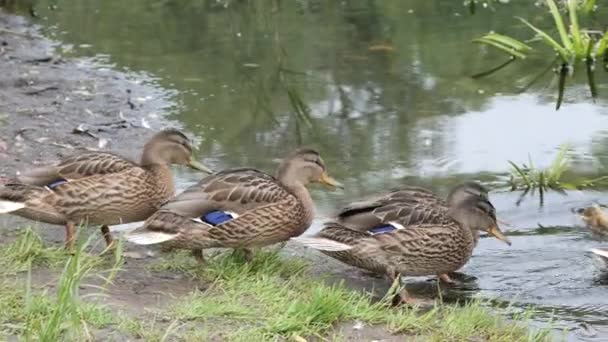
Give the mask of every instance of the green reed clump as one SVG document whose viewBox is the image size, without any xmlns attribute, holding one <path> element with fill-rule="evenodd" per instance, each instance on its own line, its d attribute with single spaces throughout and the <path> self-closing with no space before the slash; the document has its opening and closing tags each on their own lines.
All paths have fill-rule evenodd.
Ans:
<svg viewBox="0 0 608 342">
<path fill-rule="evenodd" d="M 550 189 L 559 190 L 577 188 L 572 184 L 562 182 L 562 176 L 570 167 L 570 160 L 567 155 L 568 149 L 568 145 L 563 145 L 550 165 L 544 169 L 540 169 L 536 167 L 531 159 L 526 163 L 519 165 L 512 161 L 508 161 L 512 168 L 509 177 L 508 184 L 512 190 L 529 190 L 538 189 L 541 193 Z"/>
<path fill-rule="evenodd" d="M 608 55 L 608 33 L 596 30 L 583 30 L 579 24 L 579 13 L 587 13 L 595 9 L 595 1 L 584 1 L 580 3 L 576 0 L 566 0 L 565 9 L 568 15 L 562 15 L 555 0 L 545 0 L 546 4 L 553 19 L 555 29 L 559 32 L 559 39 L 555 38 L 545 31 L 538 28 L 522 17 L 517 18 L 532 30 L 542 42 L 556 52 L 557 58 L 551 64 L 557 63 L 555 70 L 558 75 L 558 95 L 556 105 L 556 111 L 561 107 L 567 77 L 573 75 L 575 71 L 583 67 L 586 72 L 590 93 L 593 98 L 597 98 L 597 89 L 594 76 L 596 61 L 601 60 L 607 61 Z M 474 76 L 479 77 L 488 75 L 500 69 L 516 59 L 525 59 L 527 54 L 531 52 L 532 48 L 517 39 L 494 33 L 490 33 L 472 41 L 492 46 L 511 55 L 511 60 L 500 67 Z M 608 64 L 604 67 L 608 72 Z"/>
</svg>

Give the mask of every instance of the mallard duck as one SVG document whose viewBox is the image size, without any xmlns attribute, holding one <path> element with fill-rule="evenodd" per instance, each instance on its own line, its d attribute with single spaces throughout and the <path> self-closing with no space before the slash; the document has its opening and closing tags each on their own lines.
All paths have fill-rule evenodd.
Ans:
<svg viewBox="0 0 608 342">
<path fill-rule="evenodd" d="M 145 220 L 159 208 L 161 204 L 174 195 L 174 183 L 168 164 L 182 164 L 211 174 L 209 169 L 192 159 L 192 148 L 189 140 L 183 133 L 173 129 L 167 129 L 156 134 L 145 144 L 140 163 L 133 162 L 108 152 L 89 152 L 67 158 L 56 164 L 17 173 L 16 181 L 11 181 L 0 188 L 0 213 L 9 213 L 30 219 L 51 224 L 66 225 L 66 248 L 71 249 L 73 245 L 74 225 L 82 223 L 102 226 L 101 230 L 108 245 L 112 244 L 112 238 L 107 225 Z"/>
<path fill-rule="evenodd" d="M 327 174 L 325 165 L 318 152 L 311 149 L 300 149 L 291 154 L 281 162 L 274 177 L 253 168 L 242 168 L 225 170 L 206 177 L 163 205 L 159 211 L 146 220 L 145 224 L 127 234 L 127 240 L 137 244 L 160 244 L 165 248 L 177 248 L 190 249 L 200 262 L 204 261 L 202 249 L 218 247 L 244 249 L 268 245 L 284 241 L 301 234 L 310 226 L 314 215 L 314 205 L 306 185 L 314 181 L 333 187 L 342 187 L 339 183 Z"/>
<path fill-rule="evenodd" d="M 380 274 L 385 274 L 395 281 L 399 281 L 401 276 L 438 275 L 443 278 L 447 273 L 455 271 L 464 265 L 471 256 L 477 240 L 478 231 L 485 231 L 510 245 L 510 241 L 502 233 L 498 227 L 494 208 L 487 198 L 487 191 L 476 183 L 465 183 L 455 188 L 445 202 L 425 189 L 411 187 L 398 190 L 363 201 L 353 203 L 340 211 L 336 219 L 328 222 L 320 232 L 311 237 L 298 237 L 293 240 L 320 251 L 347 264 Z M 403 289 L 400 294 L 400 299 L 407 302 L 411 299 Z"/>
<path fill-rule="evenodd" d="M 605 212 L 602 211 L 599 206 L 594 205 L 583 209 L 580 211 L 582 220 L 589 226 L 593 233 L 605 235 L 608 234 L 608 217 Z"/>
<path fill-rule="evenodd" d="M 470 197 L 479 196 L 488 199 L 488 190 L 477 182 L 465 182 L 455 187 L 448 195 L 446 199 L 441 198 L 430 191 L 420 187 L 410 186 L 394 189 L 389 192 L 370 197 L 361 201 L 353 202 L 341 209 L 333 220 L 348 228 L 360 231 L 366 231 L 383 225 L 383 222 L 390 222 L 405 226 L 417 224 L 444 224 L 452 221 L 447 214 L 450 207 L 459 203 Z M 447 274 L 442 274 L 438 276 L 441 281 L 452 284 L 453 282 Z M 474 245 L 476 246 L 479 240 L 479 231 L 473 229 Z"/>
</svg>

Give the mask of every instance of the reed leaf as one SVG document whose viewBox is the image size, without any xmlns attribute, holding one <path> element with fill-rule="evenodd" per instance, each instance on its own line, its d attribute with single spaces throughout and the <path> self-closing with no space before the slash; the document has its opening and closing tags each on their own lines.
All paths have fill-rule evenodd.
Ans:
<svg viewBox="0 0 608 342">
<path fill-rule="evenodd" d="M 577 54 L 581 55 L 586 49 L 583 48 L 580 28 L 578 23 L 577 6 L 577 0 L 568 0 L 568 8 L 570 23 L 570 32 L 572 36 L 572 40 L 574 49 Z"/>
<path fill-rule="evenodd" d="M 561 39 L 563 46 L 566 50 L 572 51 L 573 47 L 572 42 L 569 36 L 568 37 L 568 32 L 564 23 L 563 19 L 556 3 L 554 0 L 545 0 L 550 10 L 550 12 L 553 17 Z M 567 0 L 570 1 L 572 0 Z"/>
<path fill-rule="evenodd" d="M 525 172 L 516 164 L 512 161 L 508 161 L 509 164 L 513 167 L 516 172 L 521 178 L 522 181 L 526 187 L 531 187 L 532 184 L 531 183 Z"/>
<path fill-rule="evenodd" d="M 530 23 L 524 18 L 518 17 L 518 19 L 528 26 L 540 36 L 545 42 L 556 50 L 564 62 L 568 62 L 570 58 L 569 57 L 570 54 L 568 50 L 563 47 L 549 35 L 545 32 L 539 29 Z"/>
<path fill-rule="evenodd" d="M 608 46 L 608 32 L 606 32 L 603 36 L 598 42 L 596 46 L 595 55 L 597 56 L 601 56 L 605 54 Z"/>
<path fill-rule="evenodd" d="M 509 54 L 514 57 L 522 59 L 526 59 L 526 55 L 518 51 L 512 47 L 503 45 L 493 40 L 484 38 L 485 37 L 483 37 L 479 38 L 473 39 L 473 42 L 477 43 L 486 44 L 492 46 Z"/>
<path fill-rule="evenodd" d="M 482 37 L 485 38 L 490 39 L 500 43 L 506 46 L 509 46 L 519 51 L 531 51 L 532 47 L 514 38 L 504 35 L 493 32 L 491 32 Z"/>
<path fill-rule="evenodd" d="M 584 0 L 582 6 L 583 10 L 585 13 L 589 13 L 593 11 L 595 7 L 596 1 L 597 0 Z"/>
</svg>

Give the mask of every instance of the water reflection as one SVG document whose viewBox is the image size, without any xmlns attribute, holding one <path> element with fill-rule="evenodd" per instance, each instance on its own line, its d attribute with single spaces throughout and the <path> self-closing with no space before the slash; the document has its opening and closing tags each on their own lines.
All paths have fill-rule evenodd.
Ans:
<svg viewBox="0 0 608 342">
<path fill-rule="evenodd" d="M 545 103 L 541 103 L 536 96 L 528 95 L 515 96 L 496 96 L 480 111 L 472 111 L 456 116 L 445 115 L 432 117 L 419 120 L 413 130 L 416 134 L 414 138 L 416 142 L 423 142 L 413 154 L 413 160 L 422 167 L 417 168 L 420 176 L 442 176 L 455 173 L 504 172 L 508 170 L 507 159 L 519 163 L 526 162 L 531 158 L 538 167 L 546 167 L 551 163 L 560 145 L 568 143 L 574 155 L 592 155 L 594 142 L 607 137 L 608 127 L 608 112 L 606 108 L 587 103 L 572 104 L 557 112 Z"/>
</svg>

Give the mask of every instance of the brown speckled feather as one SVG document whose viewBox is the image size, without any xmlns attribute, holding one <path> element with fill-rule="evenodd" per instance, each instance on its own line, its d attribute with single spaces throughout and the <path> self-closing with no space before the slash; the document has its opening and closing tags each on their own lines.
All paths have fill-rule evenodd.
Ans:
<svg viewBox="0 0 608 342">
<path fill-rule="evenodd" d="M 119 172 L 89 176 L 67 182 L 50 189 L 45 187 L 21 184 L 8 184 L 0 189 L 0 199 L 25 203 L 25 208 L 15 212 L 16 215 L 53 224 L 66 224 L 67 221 L 109 225 L 144 220 L 156 211 L 160 205 L 173 195 L 174 191 L 173 183 L 168 167 L 160 165 L 152 166 L 147 169 L 131 164 L 131 168 L 124 168 Z"/>
<path fill-rule="evenodd" d="M 143 227 L 139 228 L 130 234 L 136 235 L 142 232 L 151 231 L 177 235 L 175 239 L 164 244 L 167 246 L 185 248 L 231 247 L 229 248 L 261 246 L 283 241 L 300 234 L 310 225 L 312 218 L 312 208 L 308 208 L 299 200 L 297 196 L 280 183 L 275 178 L 255 169 L 243 168 L 223 171 L 205 178 L 163 205 L 161 210 L 148 219 Z M 215 226 L 193 220 L 212 210 L 228 211 L 238 214 L 236 218 Z"/>
<path fill-rule="evenodd" d="M 468 261 L 478 240 L 478 230 L 497 226 L 495 209 L 488 199 L 484 188 L 474 183 L 465 183 L 455 188 L 450 195 L 450 203 L 421 188 L 404 188 L 353 203 L 341 210 L 335 222 L 327 222 L 321 231 L 311 238 L 304 238 L 297 240 L 347 264 L 384 274 L 421 275 L 441 274 L 457 270 Z M 375 229 L 391 223 L 393 230 L 384 228 Z"/>
<path fill-rule="evenodd" d="M 354 202 L 341 209 L 336 218 L 337 222 L 349 228 L 362 231 L 366 231 L 371 228 L 390 222 L 395 222 L 405 226 L 416 224 L 431 223 L 449 223 L 446 219 L 446 215 L 448 208 L 446 201 L 438 197 L 429 191 L 425 189 L 417 187 L 406 187 L 401 189 L 396 189 L 388 193 L 372 197 L 365 200 Z"/>
<path fill-rule="evenodd" d="M 72 180 L 97 175 L 116 173 L 138 166 L 137 164 L 114 154 L 106 152 L 88 152 L 82 154 L 69 157 L 54 165 L 35 168 L 31 170 L 21 171 L 17 176 L 18 181 L 25 184 L 44 186 L 58 180 L 63 179 Z"/>
<path fill-rule="evenodd" d="M 203 214 L 212 210 L 226 210 L 240 214 L 264 205 L 274 203 L 283 198 L 292 196 L 275 178 L 260 171 L 252 168 L 237 168 L 222 171 L 206 177 L 163 205 L 163 210 L 170 210 L 185 216 L 193 218 L 199 217 Z"/>
<path fill-rule="evenodd" d="M 330 223 L 320 232 L 316 236 L 347 244 L 353 248 L 343 251 L 324 251 L 322 252 L 347 264 L 381 274 L 397 272 L 403 275 L 416 276 L 438 274 L 455 271 L 464 265 L 471 256 L 474 245 L 474 240 L 470 229 L 463 228 L 456 222 L 440 225 L 430 224 L 413 225 L 405 228 L 382 234 L 370 235 L 344 227 L 336 223 Z"/>
</svg>

